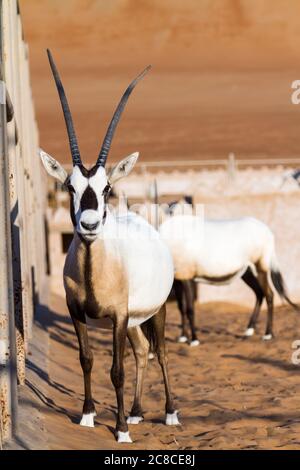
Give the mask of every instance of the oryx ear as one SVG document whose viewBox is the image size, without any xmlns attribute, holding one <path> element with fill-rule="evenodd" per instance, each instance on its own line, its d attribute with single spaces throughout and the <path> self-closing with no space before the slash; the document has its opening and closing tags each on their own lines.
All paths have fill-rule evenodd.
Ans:
<svg viewBox="0 0 300 470">
<path fill-rule="evenodd" d="M 119 162 L 110 172 L 108 178 L 109 183 L 112 185 L 121 178 L 128 175 L 131 171 L 135 164 L 139 156 L 139 152 L 135 152 L 129 156 Z"/>
<path fill-rule="evenodd" d="M 41 149 L 39 149 L 39 154 L 45 168 L 49 175 L 57 179 L 62 183 L 65 183 L 66 179 L 67 179 L 68 175 L 65 169 L 52 157 Z"/>
</svg>

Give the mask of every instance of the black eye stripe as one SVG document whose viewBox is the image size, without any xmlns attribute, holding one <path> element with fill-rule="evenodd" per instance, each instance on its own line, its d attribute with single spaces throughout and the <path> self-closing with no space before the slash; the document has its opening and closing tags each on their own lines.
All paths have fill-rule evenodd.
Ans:
<svg viewBox="0 0 300 470">
<path fill-rule="evenodd" d="M 80 202 L 80 206 L 82 211 L 90 209 L 93 210 L 97 210 L 98 208 L 98 202 L 96 194 L 90 185 L 88 185 L 83 194 Z"/>
<path fill-rule="evenodd" d="M 74 205 L 73 199 L 71 196 L 70 201 L 70 213 L 72 222 L 74 227 L 76 226 L 76 221 Z"/>
<path fill-rule="evenodd" d="M 110 192 L 111 188 L 112 188 L 110 184 L 108 182 L 107 184 L 103 190 L 103 193 L 101 194 L 105 195 Z"/>
</svg>

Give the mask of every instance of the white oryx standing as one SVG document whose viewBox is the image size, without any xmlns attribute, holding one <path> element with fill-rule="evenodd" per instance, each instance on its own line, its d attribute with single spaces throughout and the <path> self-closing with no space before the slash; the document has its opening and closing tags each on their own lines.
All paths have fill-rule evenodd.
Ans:
<svg viewBox="0 0 300 470">
<path fill-rule="evenodd" d="M 116 435 L 118 442 L 131 442 L 127 423 L 137 424 L 144 419 L 141 403 L 142 388 L 147 364 L 149 345 L 148 339 L 155 343 L 155 348 L 163 375 L 166 397 L 166 424 L 171 425 L 179 424 L 176 411 L 173 405 L 168 377 L 164 335 L 166 310 L 165 303 L 172 285 L 174 270 L 170 252 L 156 230 L 140 217 L 130 213 L 126 215 L 114 216 L 107 206 L 107 201 L 112 185 L 122 177 L 127 176 L 136 162 L 139 153 L 134 153 L 117 164 L 107 176 L 105 166 L 114 133 L 129 96 L 139 80 L 143 77 L 150 67 L 146 68 L 127 88 L 114 114 L 109 126 L 96 163 L 91 169 L 86 169 L 82 163 L 70 111 L 60 78 L 50 52 L 47 51 L 52 71 L 59 94 L 68 133 L 73 164 L 73 171 L 69 176 L 59 163 L 45 152 L 41 151 L 40 155 L 48 173 L 67 186 L 70 196 L 70 205 L 71 217 L 74 227 L 74 236 L 67 255 L 64 268 L 64 282 L 67 303 L 78 339 L 80 352 L 80 361 L 83 371 L 85 396 L 81 426 L 94 426 L 95 409 L 91 389 L 91 372 L 94 359 L 88 343 L 87 318 L 101 321 L 110 318 L 113 328 L 113 362 L 111 372 L 111 379 L 115 389 L 118 409 L 116 423 Z M 129 418 L 125 420 L 123 396 L 124 374 L 123 357 L 127 334 L 134 352 L 137 368 L 135 397 Z"/>
<path fill-rule="evenodd" d="M 201 283 L 217 285 L 228 284 L 237 278 L 241 278 L 256 293 L 256 304 L 246 331 L 245 336 L 253 335 L 263 299 L 266 299 L 268 311 L 266 330 L 263 339 L 270 340 L 273 336 L 273 286 L 281 296 L 298 311 L 298 306 L 289 299 L 276 257 L 274 236 L 269 227 L 257 219 L 248 217 L 232 220 L 206 220 L 196 215 L 180 215 L 169 218 L 161 224 L 159 231 L 171 250 L 175 268 L 175 287 L 177 299 L 182 316 L 182 334 L 178 341 L 187 342 L 186 317 L 189 321 L 191 329 L 191 345 L 199 345 L 194 322 L 194 294 L 190 280 L 194 280 Z"/>
</svg>

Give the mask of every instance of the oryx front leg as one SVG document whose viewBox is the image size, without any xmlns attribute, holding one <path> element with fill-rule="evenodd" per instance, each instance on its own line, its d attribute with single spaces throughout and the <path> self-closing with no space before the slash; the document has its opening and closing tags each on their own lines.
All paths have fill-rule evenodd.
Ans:
<svg viewBox="0 0 300 470">
<path fill-rule="evenodd" d="M 94 427 L 94 416 L 96 416 L 96 412 L 92 396 L 91 385 L 91 374 L 93 363 L 93 355 L 88 342 L 87 328 L 85 320 L 85 316 L 82 312 L 78 312 L 78 308 L 68 305 L 68 306 L 72 319 L 79 343 L 79 350 L 80 361 L 83 373 L 84 383 L 84 390 L 85 398 L 83 407 L 82 418 L 80 422 L 80 426 Z"/>
<path fill-rule="evenodd" d="M 165 345 L 165 327 L 166 307 L 167 306 L 163 305 L 159 312 L 152 318 L 154 328 L 157 340 L 157 351 L 158 361 L 160 365 L 162 370 L 165 388 L 166 402 L 166 421 L 165 421 L 167 425 L 179 425 L 177 414 L 177 410 L 175 410 L 172 397 L 170 384 L 168 374 L 167 359 L 167 355 Z"/>
<path fill-rule="evenodd" d="M 111 370 L 111 378 L 116 394 L 118 412 L 117 410 L 116 431 L 116 437 L 118 442 L 123 443 L 131 443 L 132 441 L 130 437 L 124 411 L 124 353 L 127 331 L 128 317 L 124 315 L 124 318 L 114 318 L 113 339 L 113 362 Z"/>
<path fill-rule="evenodd" d="M 127 424 L 138 424 L 144 419 L 143 416 L 142 406 L 141 402 L 143 386 L 146 371 L 148 362 L 149 343 L 144 334 L 141 328 L 138 326 L 133 328 L 129 328 L 127 333 L 135 356 L 136 364 L 136 379 L 135 396 L 130 415 L 127 419 Z"/>
</svg>

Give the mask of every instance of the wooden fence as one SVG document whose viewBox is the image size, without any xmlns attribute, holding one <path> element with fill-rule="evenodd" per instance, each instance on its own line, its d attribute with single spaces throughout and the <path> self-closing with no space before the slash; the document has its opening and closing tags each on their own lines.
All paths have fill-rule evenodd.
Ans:
<svg viewBox="0 0 300 470">
<path fill-rule="evenodd" d="M 35 310 L 40 302 L 46 279 L 45 232 L 44 228 L 45 196 L 38 154 L 38 134 L 35 118 L 29 78 L 28 48 L 23 38 L 21 19 L 17 0 L 0 0 L 0 156 L 0 332 L 0 444 L 17 429 L 18 387 L 25 383 L 25 360 L 32 329 L 32 324 Z"/>
</svg>

